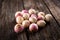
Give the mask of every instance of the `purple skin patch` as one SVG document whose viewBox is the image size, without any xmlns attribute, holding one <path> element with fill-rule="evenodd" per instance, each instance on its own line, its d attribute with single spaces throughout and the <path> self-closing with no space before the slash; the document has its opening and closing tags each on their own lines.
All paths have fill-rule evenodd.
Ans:
<svg viewBox="0 0 60 40">
<path fill-rule="evenodd" d="M 22 27 L 19 28 L 20 32 L 23 31 L 24 27 L 20 26 Z"/>
<path fill-rule="evenodd" d="M 38 20 L 42 20 L 42 17 L 38 17 Z"/>
<path fill-rule="evenodd" d="M 30 31 L 37 31 L 38 30 L 36 26 L 34 25 L 32 25 Z"/>
<path fill-rule="evenodd" d="M 37 15 L 36 14 L 32 14 L 31 17 L 36 17 L 37 19 Z"/>
<path fill-rule="evenodd" d="M 37 29 L 35 25 L 33 25 L 34 32 L 35 31 L 37 31 Z"/>
<path fill-rule="evenodd" d="M 19 13 L 16 15 L 16 17 L 21 16 L 23 15 Z"/>
<path fill-rule="evenodd" d="M 28 13 L 28 10 L 22 10 L 23 13 Z"/>
<path fill-rule="evenodd" d="M 19 24 L 17 29 L 14 29 L 14 30 L 16 33 L 21 32 L 23 31 L 24 27 L 22 25 L 21 28 Z"/>
</svg>

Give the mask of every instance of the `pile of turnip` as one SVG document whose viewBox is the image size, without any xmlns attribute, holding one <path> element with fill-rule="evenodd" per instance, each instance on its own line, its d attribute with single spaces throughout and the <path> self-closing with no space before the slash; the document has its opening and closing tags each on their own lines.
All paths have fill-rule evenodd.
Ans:
<svg viewBox="0 0 60 40">
<path fill-rule="evenodd" d="M 14 27 L 14 31 L 17 33 L 22 32 L 25 28 L 29 28 L 30 33 L 31 32 L 35 31 L 33 32 L 38 31 L 38 28 L 41 27 L 45 27 L 47 21 L 48 23 L 51 19 L 52 21 L 52 15 L 50 14 L 46 14 L 43 12 L 38 12 L 34 9 L 30 8 L 32 9 L 26 10 L 18 11 L 15 13 L 16 25 Z"/>
</svg>

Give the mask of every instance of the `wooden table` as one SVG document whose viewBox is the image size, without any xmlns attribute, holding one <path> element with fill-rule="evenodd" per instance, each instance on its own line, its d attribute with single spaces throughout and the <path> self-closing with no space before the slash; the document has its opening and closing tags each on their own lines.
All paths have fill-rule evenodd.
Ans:
<svg viewBox="0 0 60 40">
<path fill-rule="evenodd" d="M 60 0 L 0 0 L 0 40 L 60 40 Z M 52 14 L 53 18 L 50 22 L 50 23 L 47 24 L 45 28 L 41 28 L 35 33 L 31 33 L 27 30 L 29 29 L 24 30 L 22 33 L 18 33 L 18 34 L 14 32 L 13 28 L 14 28 L 15 23 L 16 24 L 14 16 L 16 11 L 21 11 L 23 9 L 27 9 L 27 10 L 31 8 L 33 8 L 37 10 L 45 12 L 47 14 Z"/>
</svg>

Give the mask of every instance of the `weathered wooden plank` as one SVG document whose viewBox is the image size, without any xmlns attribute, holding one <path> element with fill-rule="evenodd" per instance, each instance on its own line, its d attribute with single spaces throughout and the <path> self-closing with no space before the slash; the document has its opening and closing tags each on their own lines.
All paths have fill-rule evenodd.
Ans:
<svg viewBox="0 0 60 40">
<path fill-rule="evenodd" d="M 54 20 L 54 17 L 52 21 L 50 21 L 50 24 L 48 25 L 49 26 L 49 29 L 47 27 L 48 30 L 47 33 L 49 34 L 50 33 L 50 35 L 49 35 L 51 38 L 48 37 L 48 36 L 45 38 L 48 40 L 50 39 L 50 40 L 59 40 L 60 37 L 59 35 L 60 35 L 60 32 L 59 31 L 60 31 L 60 29 L 55 20 Z M 46 5 L 44 5 L 44 2 L 41 0 L 39 2 L 41 2 L 43 7 L 41 7 L 44 10 L 45 13 L 50 13 L 47 7 L 46 7 Z M 47 34 L 44 32 L 44 34 Z M 44 36 L 46 36 L 44 35 Z M 39 4 L 38 4 L 39 5 Z M 53 32 L 54 32 L 54 33 Z M 55 35 L 54 35 L 55 34 Z M 49 39 L 48 39 L 49 38 Z M 52 39 L 51 39 L 52 38 Z"/>
<path fill-rule="evenodd" d="M 0 0 L 0 17 L 1 18 L 1 13 L 2 9 L 2 2 L 4 1 Z M 1 40 L 1 35 L 2 37 L 1 32 L 2 32 L 1 27 L 1 23 L 0 24 L 0 40 Z M 0 18 L 0 21 L 1 22 L 1 19 Z"/>
<path fill-rule="evenodd" d="M 1 29 L 0 33 L 1 37 L 0 35 L 1 40 L 27 40 L 25 33 L 26 32 L 18 33 L 20 34 L 15 33 L 13 29 L 14 29 L 14 25 L 16 24 L 14 14 L 15 16 L 15 12 L 19 10 L 19 11 L 23 9 L 23 7 L 22 0 L 4 0 L 2 4 L 2 12 L 0 20 L 1 22 L 1 26 L 0 31 Z"/>
<path fill-rule="evenodd" d="M 24 8 L 28 10 L 31 8 L 32 8 L 36 9 L 35 4 L 33 0 L 23 0 L 24 2 Z M 38 36 L 38 32 L 34 33 L 30 33 L 29 30 L 30 29 L 25 30 L 27 31 L 27 36 L 28 40 L 39 40 Z"/>
<path fill-rule="evenodd" d="M 44 0 L 45 4 L 47 5 L 50 10 L 52 14 L 55 18 L 57 21 L 60 27 L 60 1 L 58 0 Z"/>
<path fill-rule="evenodd" d="M 18 36 L 18 40 L 27 40 L 25 29 L 22 34 L 21 32 Z M 20 11 L 24 9 L 23 6 L 23 1 L 22 0 L 18 0 L 17 4 L 18 2 L 17 7 L 18 5 L 18 11 Z"/>
<path fill-rule="evenodd" d="M 27 28 L 28 33 L 27 31 L 28 35 L 27 33 L 28 37 L 28 39 L 31 40 L 58 40 L 60 37 L 60 31 L 59 33 L 60 29 L 55 20 L 54 21 L 54 17 L 52 21 L 51 20 L 49 24 L 48 22 L 45 28 L 40 28 L 38 32 L 34 33 L 30 33 L 28 30 Z M 42 11 L 46 13 L 50 13 L 50 12 L 47 8 L 45 4 L 44 4 L 42 0 L 24 0 L 24 6 L 26 10 L 27 8 L 27 10 L 31 8 L 35 8 L 37 10 Z"/>
<path fill-rule="evenodd" d="M 0 19 L 1 17 L 2 5 L 3 0 L 0 0 Z M 0 25 L 1 25 L 1 24 L 0 23 Z"/>
<path fill-rule="evenodd" d="M 0 16 L 1 14 L 1 9 L 3 0 L 0 0 Z"/>
</svg>

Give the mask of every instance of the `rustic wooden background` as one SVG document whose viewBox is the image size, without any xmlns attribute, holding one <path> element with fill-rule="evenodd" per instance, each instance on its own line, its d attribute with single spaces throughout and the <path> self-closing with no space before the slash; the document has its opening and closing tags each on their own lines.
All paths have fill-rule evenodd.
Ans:
<svg viewBox="0 0 60 40">
<path fill-rule="evenodd" d="M 0 0 L 0 40 L 60 40 L 60 0 Z M 48 14 L 48 13 L 52 14 L 53 18 L 52 22 L 51 20 L 49 24 L 48 22 L 45 28 L 40 28 L 38 32 L 34 33 L 30 33 L 28 29 L 24 30 L 22 33 L 18 33 L 18 34 L 14 32 L 14 30 L 13 29 L 15 24 L 16 24 L 14 16 L 16 11 L 21 11 L 23 9 L 27 9 L 27 10 L 31 8 L 33 8 L 37 10 L 42 11 Z"/>
</svg>

